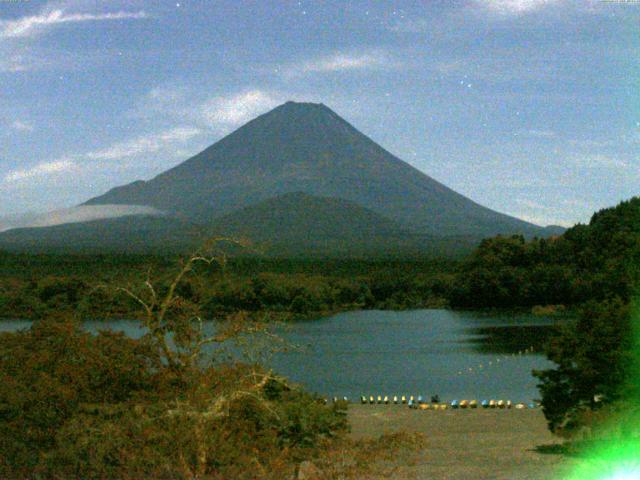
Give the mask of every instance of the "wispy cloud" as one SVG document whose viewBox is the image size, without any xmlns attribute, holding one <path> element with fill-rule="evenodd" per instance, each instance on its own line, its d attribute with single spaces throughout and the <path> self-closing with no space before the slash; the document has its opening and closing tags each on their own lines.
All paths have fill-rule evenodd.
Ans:
<svg viewBox="0 0 640 480">
<path fill-rule="evenodd" d="M 562 3 L 566 3 L 566 0 L 476 0 L 476 3 L 480 6 L 485 8 L 490 11 L 504 15 L 520 15 L 537 11 L 545 7 L 552 5 L 557 5 Z"/>
<path fill-rule="evenodd" d="M 138 110 L 150 111 L 164 111 L 168 109 L 183 109 L 189 95 L 185 88 L 172 85 L 165 85 L 163 86 L 156 86 L 149 91 L 139 103 L 139 107 Z"/>
<path fill-rule="evenodd" d="M 217 96 L 206 101 L 199 109 L 201 116 L 207 125 L 213 128 L 227 128 L 237 126 L 251 119 L 256 116 L 273 108 L 283 101 L 279 95 L 264 90 L 254 89 L 226 96 Z"/>
<path fill-rule="evenodd" d="M 10 127 L 14 130 L 21 132 L 31 132 L 35 129 L 34 128 L 32 124 L 26 121 L 20 120 L 16 120 L 11 123 Z"/>
<path fill-rule="evenodd" d="M 342 114 L 354 116 L 362 114 L 358 108 L 353 108 L 356 103 L 352 97 L 335 93 L 325 94 L 320 91 L 308 92 L 303 90 L 285 89 L 271 89 L 252 87 L 239 90 L 231 90 L 212 97 L 206 96 L 196 90 L 180 85 L 165 84 L 153 88 L 135 103 L 134 107 L 126 114 L 130 117 L 153 124 L 168 123 L 190 125 L 203 131 L 203 135 L 209 133 L 216 135 L 226 134 L 233 129 L 289 100 L 301 102 L 326 102 Z"/>
<path fill-rule="evenodd" d="M 40 177 L 69 171 L 74 169 L 76 165 L 73 161 L 66 159 L 60 159 L 52 161 L 40 163 L 32 167 L 25 169 L 20 169 L 10 172 L 4 177 L 4 181 L 8 183 L 19 181 L 36 177 Z"/>
<path fill-rule="evenodd" d="M 387 65 L 386 56 L 381 54 L 371 54 L 351 55 L 338 53 L 334 55 L 305 63 L 301 67 L 301 71 L 305 73 L 314 72 L 332 72 L 346 70 L 355 70 L 379 67 Z"/>
<path fill-rule="evenodd" d="M 310 60 L 284 66 L 278 70 L 286 77 L 298 77 L 313 73 L 334 73 L 339 72 L 391 68 L 398 68 L 403 64 L 395 60 L 387 53 L 381 49 L 375 51 L 360 53 L 352 53 L 338 52 L 323 56 Z"/>
<path fill-rule="evenodd" d="M 172 129 L 137 137 L 132 139 L 116 143 L 106 148 L 82 153 L 71 154 L 59 159 L 40 163 L 28 168 L 13 170 L 4 176 L 4 184 L 22 184 L 29 180 L 41 180 L 49 177 L 72 172 L 76 175 L 86 173 L 98 167 L 114 168 L 110 162 L 129 158 L 142 157 L 147 154 L 156 153 L 174 148 L 201 134 L 203 130 L 193 127 L 178 127 Z M 119 162 L 117 166 L 122 169 L 123 164 Z"/>
<path fill-rule="evenodd" d="M 187 141 L 203 133 L 200 129 L 193 127 L 178 127 L 163 132 L 140 136 L 133 139 L 117 143 L 107 148 L 86 153 L 83 156 L 91 160 L 113 160 L 157 152 L 174 144 Z"/>
<path fill-rule="evenodd" d="M 140 205 L 114 205 L 106 204 L 108 205 L 81 206 L 44 213 L 38 214 L 30 214 L 16 215 L 5 217 L 0 217 L 0 232 L 16 228 L 35 227 L 44 227 L 72 223 L 76 223 L 115 218 L 134 215 L 145 215 L 162 216 L 163 212 L 151 207 Z"/>
<path fill-rule="evenodd" d="M 529 129 L 525 130 L 520 130 L 514 133 L 514 136 L 519 137 L 528 137 L 540 139 L 551 139 L 557 136 L 555 132 L 551 130 L 535 129 Z"/>
<path fill-rule="evenodd" d="M 240 125 L 260 114 L 269 110 L 292 97 L 278 91 L 255 88 L 248 88 L 210 97 L 200 95 L 181 86 L 169 85 L 153 87 L 146 95 L 137 102 L 135 107 L 127 114 L 131 117 L 154 122 L 163 120 L 191 125 L 195 128 L 218 133 L 226 133 L 229 129 Z"/>
<path fill-rule="evenodd" d="M 473 0 L 474 4 L 487 12 L 506 17 L 516 17 L 543 11 L 555 7 L 560 7 L 564 9 L 568 9 L 572 12 L 598 13 L 606 2 L 602 0 Z"/>
<path fill-rule="evenodd" d="M 55 68 L 72 68 L 82 65 L 83 70 L 97 60 L 91 55 L 77 51 L 70 52 L 54 47 L 50 44 L 46 46 L 40 44 L 37 39 L 45 34 L 53 32 L 56 28 L 65 25 L 93 22 L 102 22 L 132 20 L 150 18 L 146 11 L 127 11 L 121 10 L 113 12 L 68 12 L 71 7 L 65 8 L 54 8 L 46 5 L 38 14 L 12 19 L 0 19 L 0 73 L 16 73 Z"/>
<path fill-rule="evenodd" d="M 87 22 L 106 21 L 149 18 L 147 13 L 143 11 L 131 12 L 121 11 L 109 13 L 66 13 L 61 8 L 49 11 L 44 11 L 37 15 L 23 17 L 15 20 L 0 20 L 0 38 L 8 39 L 15 38 L 30 38 L 44 33 L 56 26 L 69 23 L 78 23 Z"/>
</svg>

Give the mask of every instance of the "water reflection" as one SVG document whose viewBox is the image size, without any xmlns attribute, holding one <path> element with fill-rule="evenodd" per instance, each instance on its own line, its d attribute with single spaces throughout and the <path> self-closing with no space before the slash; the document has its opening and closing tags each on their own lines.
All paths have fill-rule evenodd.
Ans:
<svg viewBox="0 0 640 480">
<path fill-rule="evenodd" d="M 462 340 L 463 343 L 471 344 L 474 350 L 481 353 L 518 354 L 532 350 L 535 352 L 543 352 L 548 342 L 558 329 L 553 325 L 535 325 L 515 326 L 511 325 L 509 326 L 496 326 L 467 328 L 465 331 L 470 338 Z"/>
<path fill-rule="evenodd" d="M 363 311 L 347 312 L 317 320 L 293 324 L 279 332 L 287 341 L 306 347 L 301 351 L 279 352 L 270 359 L 270 366 L 280 373 L 322 395 L 357 397 L 361 395 L 418 395 L 429 396 L 437 393 L 444 399 L 459 398 L 502 398 L 517 401 L 529 401 L 538 397 L 535 378 L 531 376 L 531 369 L 549 368 L 550 364 L 541 353 L 544 344 L 553 333 L 556 320 L 519 314 L 460 312 L 444 310 L 417 310 L 400 312 L 380 311 Z M 137 321 L 87 321 L 84 327 L 93 332 L 107 328 L 123 332 L 132 337 L 140 337 L 144 332 Z M 28 327 L 30 322 L 2 321 L 0 332 Z"/>
</svg>

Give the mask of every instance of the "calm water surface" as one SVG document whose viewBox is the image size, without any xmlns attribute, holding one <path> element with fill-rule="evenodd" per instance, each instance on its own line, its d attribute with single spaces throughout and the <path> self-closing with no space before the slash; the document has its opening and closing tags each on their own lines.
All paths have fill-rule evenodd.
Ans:
<svg viewBox="0 0 640 480">
<path fill-rule="evenodd" d="M 295 344 L 302 346 L 304 350 L 278 353 L 270 361 L 276 371 L 322 395 L 356 398 L 362 395 L 419 395 L 428 396 L 438 393 L 443 400 L 470 398 L 500 398 L 526 402 L 538 398 L 537 381 L 531 374 L 532 369 L 548 368 L 551 364 L 539 352 L 551 331 L 554 320 L 528 315 L 472 313 L 442 310 L 396 311 L 364 311 L 348 312 L 321 319 L 293 324 L 281 334 Z M 138 322 L 126 320 L 111 321 L 87 321 L 84 326 L 91 331 L 108 328 L 136 337 L 143 333 Z M 30 326 L 30 321 L 0 321 L 0 331 L 11 331 Z"/>
</svg>

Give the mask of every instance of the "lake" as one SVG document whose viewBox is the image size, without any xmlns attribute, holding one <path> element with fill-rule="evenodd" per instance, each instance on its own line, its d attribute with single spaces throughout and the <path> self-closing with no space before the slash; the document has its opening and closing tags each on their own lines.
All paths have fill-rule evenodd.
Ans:
<svg viewBox="0 0 640 480">
<path fill-rule="evenodd" d="M 303 347 L 302 351 L 277 352 L 269 361 L 275 370 L 310 390 L 326 396 L 345 396 L 355 400 L 361 395 L 440 395 L 442 400 L 461 399 L 501 399 L 528 402 L 539 397 L 531 370 L 548 368 L 552 365 L 540 352 L 556 320 L 524 314 L 500 314 L 427 309 L 407 311 L 361 311 L 347 312 L 320 319 L 291 324 L 280 334 L 289 341 Z M 108 328 L 136 337 L 143 334 L 138 322 L 127 320 L 88 321 L 84 324 L 89 331 Z M 0 331 L 12 331 L 30 326 L 30 321 L 0 321 Z"/>
</svg>

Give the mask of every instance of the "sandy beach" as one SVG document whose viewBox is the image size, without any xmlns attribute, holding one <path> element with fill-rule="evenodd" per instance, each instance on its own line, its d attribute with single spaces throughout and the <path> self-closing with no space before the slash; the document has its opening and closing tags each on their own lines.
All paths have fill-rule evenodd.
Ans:
<svg viewBox="0 0 640 480">
<path fill-rule="evenodd" d="M 562 442 L 549 432 L 541 410 L 492 410 L 474 409 L 435 411 L 412 410 L 405 406 L 387 405 L 364 405 L 356 404 L 349 407 L 349 418 L 352 428 L 353 439 L 371 438 L 382 434 L 402 431 L 423 433 L 426 437 L 426 447 L 418 456 L 416 463 L 412 465 L 400 465 L 394 478 L 441 480 L 445 479 L 476 480 L 490 479 L 495 480 L 552 480 L 565 478 L 563 474 L 571 467 L 572 460 L 559 455 L 539 452 L 535 448 Z"/>
</svg>

